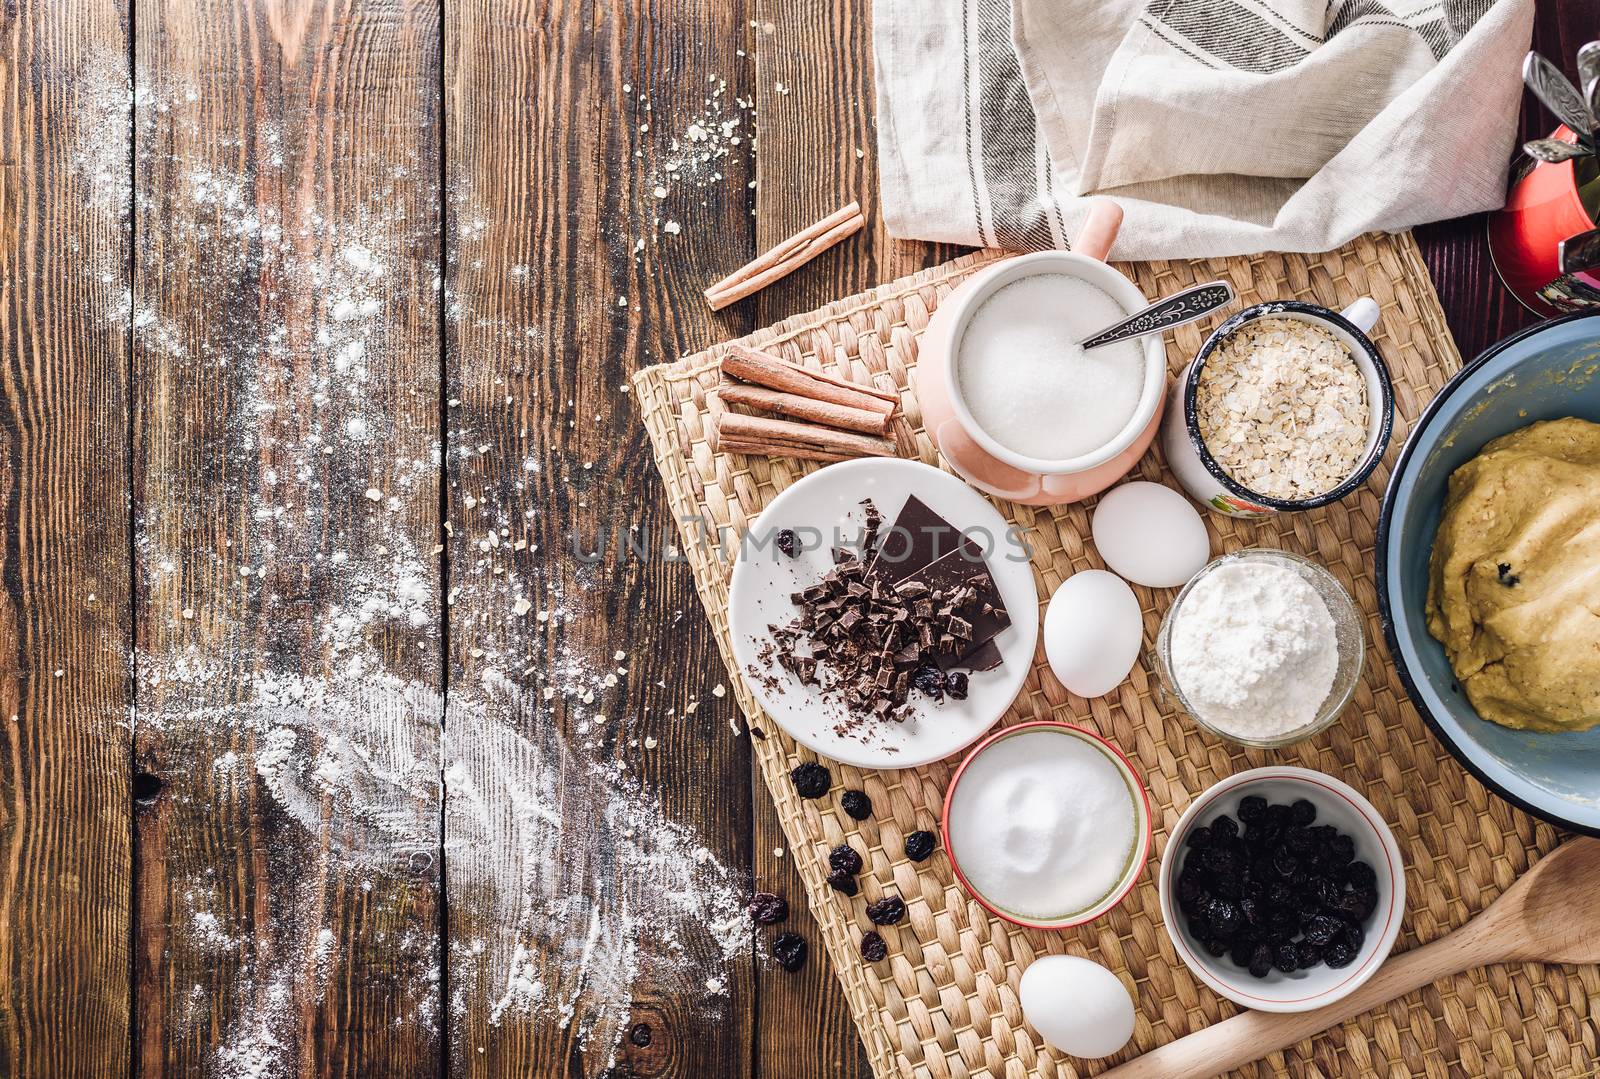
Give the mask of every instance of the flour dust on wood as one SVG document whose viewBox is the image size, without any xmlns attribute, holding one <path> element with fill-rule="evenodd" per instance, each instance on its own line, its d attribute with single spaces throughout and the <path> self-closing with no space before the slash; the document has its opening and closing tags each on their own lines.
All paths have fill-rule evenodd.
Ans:
<svg viewBox="0 0 1600 1079">
<path fill-rule="evenodd" d="M 167 850 L 169 1037 L 209 1046 L 205 1074 L 220 1079 L 290 1079 L 307 1059 L 305 1015 L 373 970 L 351 957 L 336 905 L 359 896 L 398 1022 L 442 1038 L 450 1017 L 478 1006 L 500 1027 L 515 1023 L 569 1028 L 586 1048 L 591 1074 L 609 1067 L 639 985 L 717 1010 L 752 943 L 741 876 L 714 858 L 693 831 L 673 822 L 609 749 L 608 733 L 637 748 L 642 737 L 605 713 L 628 674 L 621 651 L 590 658 L 563 635 L 586 612 L 584 595 L 504 567 L 535 554 L 524 536 L 535 511 L 529 489 L 468 497 L 465 520 L 436 522 L 437 488 L 446 453 L 436 432 L 440 387 L 419 385 L 397 394 L 409 341 L 399 303 L 415 304 L 418 274 L 451 321 L 475 318 L 427 259 L 437 248 L 437 217 L 406 209 L 437 202 L 431 161 L 384 160 L 359 193 L 328 197 L 306 160 L 305 125 L 261 114 L 246 135 L 200 140 L 202 94 L 177 80 L 119 79 L 111 59 L 93 70 L 99 103 L 73 135 L 81 179 L 108 229 L 141 221 L 135 284 L 120 304 L 143 377 L 223 387 L 204 423 L 163 413 L 173 402 L 146 392 L 169 439 L 207 469 L 207 478 L 161 476 L 136 505 L 134 570 L 142 609 L 133 724 L 136 743 L 160 746 L 169 810 L 223 842 L 181 860 Z M 442 653 L 441 530 L 473 529 L 478 563 L 452 567 L 454 584 L 504 610 L 499 626 L 452 625 L 485 661 L 485 678 L 450 690 L 447 744 L 440 744 L 447 703 L 430 676 Z M 474 888 L 449 896 L 452 909 L 481 930 L 450 954 L 450 1000 L 442 1000 L 444 955 L 434 927 L 398 916 L 451 860 L 470 867 Z M 166 176 L 159 207 L 117 177 L 132 105 L 140 174 Z M 534 350 L 539 330 L 502 321 L 482 325 L 505 346 Z M 487 453 L 467 432 L 450 432 L 451 454 Z M 570 708 L 577 741 L 563 740 L 549 715 Z M 108 288 L 121 285 L 120 267 L 84 267 Z M 244 844 L 258 843 L 248 880 L 236 879 Z M 470 246 L 476 217 L 453 214 Z M 216 303 L 199 314 L 189 304 L 196 294 Z M 425 308 L 410 323 L 432 325 Z"/>
</svg>

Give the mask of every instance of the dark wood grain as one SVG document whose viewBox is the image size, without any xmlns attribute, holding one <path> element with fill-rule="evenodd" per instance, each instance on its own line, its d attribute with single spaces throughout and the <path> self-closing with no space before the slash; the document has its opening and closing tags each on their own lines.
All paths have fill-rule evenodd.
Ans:
<svg viewBox="0 0 1600 1079">
<path fill-rule="evenodd" d="M 626 384 L 632 371 L 751 327 L 748 312 L 713 321 L 698 290 L 753 253 L 748 134 L 737 151 L 702 162 L 722 136 L 698 143 L 688 125 L 741 117 L 750 82 L 742 4 L 711 0 L 630 3 L 569 0 L 521 5 L 465 0 L 447 8 L 447 166 L 451 193 L 448 352 L 450 388 L 449 485 L 451 613 L 446 815 L 451 981 L 465 1003 L 451 1036 L 452 1073 L 502 1076 L 597 1075 L 616 1051 L 618 1073 L 693 1077 L 743 1074 L 748 1067 L 755 1003 L 749 962 L 730 972 L 724 998 L 653 966 L 631 984 L 632 1022 L 651 1025 L 650 1045 L 618 1044 L 615 1007 L 583 986 L 572 944 L 530 925 L 525 896 L 504 903 L 506 884 L 532 876 L 534 893 L 584 908 L 599 900 L 608 926 L 624 905 L 650 912 L 656 885 L 607 855 L 602 805 L 586 804 L 581 777 L 592 763 L 617 762 L 667 818 L 695 831 L 716 858 L 735 867 L 749 864 L 749 749 L 729 727 L 733 698 L 713 693 L 726 679 L 687 571 L 664 547 L 678 542 Z M 530 867 L 511 818 L 483 827 L 466 813 L 473 793 L 528 783 L 561 760 L 573 771 L 559 808 L 571 855 Z M 569 1022 L 548 1001 L 497 1006 L 517 947 L 529 952 L 526 974 L 554 998 L 579 995 Z M 645 917 L 627 930 L 648 953 L 666 928 Z M 515 749 L 493 759 L 478 750 L 487 727 Z M 625 668 L 611 687 L 600 676 Z"/>
<path fill-rule="evenodd" d="M 1487 249 L 1487 215 L 1475 215 L 1416 228 L 1415 236 L 1426 261 L 1448 323 L 1463 359 L 1468 361 L 1499 339 L 1539 321 L 1541 317 L 1523 307 L 1498 279 Z M 1537 5 L 1532 46 L 1560 67 L 1576 82 L 1575 55 L 1583 43 L 1600 38 L 1600 4 L 1545 0 Z M 1530 92 L 1524 91 L 1517 143 L 1549 134 L 1558 124 Z"/>
<path fill-rule="evenodd" d="M 130 744 L 125 722 L 128 699 L 127 323 L 122 314 L 127 262 L 128 72 L 124 7 L 104 0 L 64 6 L 44 0 L 0 7 L 0 513 L 0 988 L 0 1076 L 126 1075 L 129 1030 Z"/>
<path fill-rule="evenodd" d="M 438 942 L 440 653 L 439 524 L 438 156 L 439 8 L 429 0 L 312 0 L 288 5 L 226 0 L 143 0 L 137 6 L 137 256 L 133 294 L 136 395 L 137 758 L 166 788 L 137 818 L 137 1065 L 140 1075 L 422 1076 L 438 1073 L 441 1013 Z"/>
</svg>

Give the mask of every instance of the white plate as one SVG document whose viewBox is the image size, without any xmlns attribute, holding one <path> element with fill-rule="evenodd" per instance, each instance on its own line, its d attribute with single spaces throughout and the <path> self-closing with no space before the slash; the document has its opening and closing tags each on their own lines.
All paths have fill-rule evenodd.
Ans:
<svg viewBox="0 0 1600 1079">
<path fill-rule="evenodd" d="M 742 546 L 730 587 L 730 629 L 738 669 L 770 718 L 796 741 L 833 760 L 864 768 L 902 768 L 928 763 L 961 751 L 984 734 L 1008 709 L 1020 690 L 1033 659 L 1038 629 L 1038 594 L 1024 548 L 1008 534 L 1009 525 L 986 499 L 951 475 L 917 462 L 887 459 L 865 459 L 834 464 L 808 476 L 784 491 L 762 512 Z M 889 527 L 912 494 L 987 552 L 988 566 L 1012 623 L 995 638 L 1003 663 L 992 671 L 971 673 L 967 700 L 936 703 L 914 691 L 907 720 L 866 725 L 858 732 L 835 731 L 842 710 L 780 667 L 757 658 L 770 624 L 788 623 L 798 613 L 789 596 L 820 579 L 832 566 L 831 547 L 838 541 L 856 542 L 865 522 L 860 502 L 871 497 Z M 820 529 L 820 544 L 813 533 L 801 533 L 807 549 L 794 560 L 777 553 L 771 540 L 781 529 Z M 751 668 L 772 678 L 748 676 Z"/>
</svg>

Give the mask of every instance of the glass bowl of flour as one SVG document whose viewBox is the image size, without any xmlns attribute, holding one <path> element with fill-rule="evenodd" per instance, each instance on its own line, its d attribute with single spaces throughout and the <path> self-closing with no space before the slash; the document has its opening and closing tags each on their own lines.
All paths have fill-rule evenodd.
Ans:
<svg viewBox="0 0 1600 1079">
<path fill-rule="evenodd" d="M 1164 701 L 1188 714 L 1200 727 L 1225 740 L 1250 747 L 1275 748 L 1301 741 L 1330 726 L 1349 702 L 1361 677 L 1366 647 L 1361 614 L 1345 588 L 1323 566 L 1288 551 L 1250 547 L 1209 562 L 1182 590 L 1164 617 L 1155 642 L 1153 659 Z"/>
</svg>

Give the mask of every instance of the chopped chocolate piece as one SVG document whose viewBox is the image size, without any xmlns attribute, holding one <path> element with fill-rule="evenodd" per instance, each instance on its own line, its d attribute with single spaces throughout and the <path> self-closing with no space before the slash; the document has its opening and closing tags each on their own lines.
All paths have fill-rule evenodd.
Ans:
<svg viewBox="0 0 1600 1079">
<path fill-rule="evenodd" d="M 991 640 L 1010 623 L 980 549 L 916 499 L 909 499 L 896 523 L 902 531 L 884 536 L 871 560 L 872 570 L 844 546 L 832 548 L 833 565 L 820 580 L 790 596 L 800 613 L 785 627 L 773 628 L 762 661 L 776 664 L 843 706 L 848 716 L 841 732 L 863 719 L 904 720 L 910 692 L 916 688 L 938 702 L 944 699 L 947 671 L 971 657 L 975 669 L 990 669 L 1001 661 Z M 893 541 L 913 559 L 909 565 L 894 564 Z M 883 517 L 866 501 L 869 532 Z"/>
<path fill-rule="evenodd" d="M 788 914 L 788 903 L 781 897 L 769 892 L 756 892 L 748 904 L 749 913 L 756 924 L 773 924 L 784 921 Z"/>
<path fill-rule="evenodd" d="M 868 931 L 863 934 L 860 944 L 860 953 L 864 961 L 871 963 L 882 961 L 887 955 L 887 946 L 880 934 L 875 931 Z"/>
<path fill-rule="evenodd" d="M 846 790 L 841 797 L 841 806 L 847 815 L 853 819 L 859 821 L 867 819 L 872 814 L 872 805 L 870 799 L 862 790 Z"/>
<path fill-rule="evenodd" d="M 831 775 L 826 768 L 814 762 L 805 762 L 795 767 L 790 773 L 791 779 L 797 793 L 804 798 L 817 798 L 826 794 L 831 785 Z"/>
<path fill-rule="evenodd" d="M 776 938 L 772 947 L 773 957 L 784 970 L 791 973 L 797 972 L 804 965 L 808 952 L 807 942 L 797 934 L 785 933 Z"/>
<path fill-rule="evenodd" d="M 880 530 L 883 520 L 883 516 L 871 498 L 861 500 L 860 505 L 865 509 L 865 531 L 863 536 L 862 545 L 864 556 L 870 560 L 876 553 Z"/>
<path fill-rule="evenodd" d="M 959 667 L 975 672 L 983 672 L 995 669 L 1001 664 L 1003 657 L 998 647 L 992 639 L 982 643 L 959 658 L 952 666 Z"/>
<path fill-rule="evenodd" d="M 937 846 L 937 840 L 934 834 L 928 831 L 916 831 L 906 837 L 904 845 L 906 856 L 915 862 L 923 861 L 932 855 Z"/>
<path fill-rule="evenodd" d="M 797 556 L 799 552 L 799 544 L 797 534 L 791 529 L 780 529 L 775 536 L 775 546 L 783 554 L 791 559 Z"/>
<path fill-rule="evenodd" d="M 890 895 L 867 905 L 866 913 L 870 921 L 878 925 L 890 925 L 895 924 L 902 920 L 905 915 L 906 909 L 904 902 L 900 897 Z"/>
</svg>

